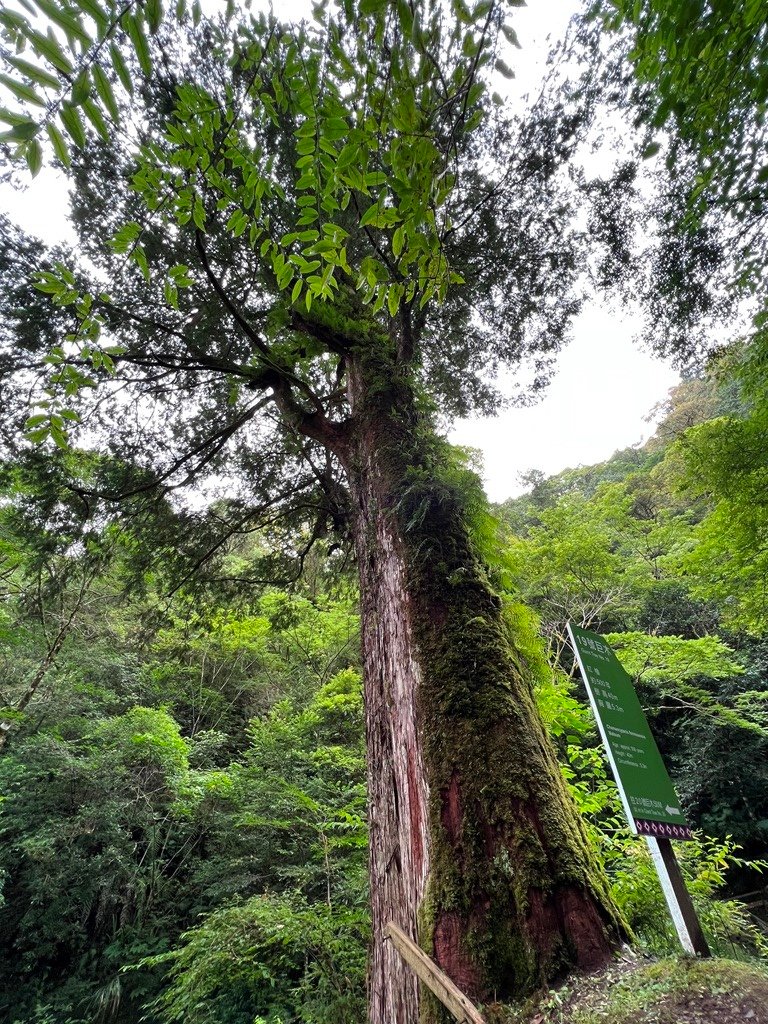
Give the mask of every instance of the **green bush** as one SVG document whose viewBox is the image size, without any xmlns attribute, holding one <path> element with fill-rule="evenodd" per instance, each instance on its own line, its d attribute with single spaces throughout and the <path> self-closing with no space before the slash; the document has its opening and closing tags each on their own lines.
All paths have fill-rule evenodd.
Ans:
<svg viewBox="0 0 768 1024">
<path fill-rule="evenodd" d="M 281 895 L 264 895 L 210 914 L 200 926 L 186 933 L 175 951 L 142 961 L 139 967 L 167 966 L 168 974 L 162 995 L 148 1007 L 163 1021 L 190 1024 L 252 1024 L 255 1017 L 274 1024 L 356 1024 L 365 1018 L 365 987 L 368 928 L 367 911 L 307 903 L 298 892 Z"/>
</svg>

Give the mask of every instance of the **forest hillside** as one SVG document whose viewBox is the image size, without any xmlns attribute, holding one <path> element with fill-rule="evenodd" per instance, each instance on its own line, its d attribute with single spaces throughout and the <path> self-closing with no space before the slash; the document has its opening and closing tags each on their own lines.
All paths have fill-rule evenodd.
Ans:
<svg viewBox="0 0 768 1024">
<path fill-rule="evenodd" d="M 268 536 L 231 542 L 212 578 L 178 587 L 162 561 L 147 569 L 128 526 L 76 535 L 67 496 L 34 458 L 29 466 L 4 466 L 2 515 L 4 748 L 1 756 L 0 867 L 2 875 L 0 1019 L 17 1024 L 151 1021 L 218 1024 L 358 1022 L 364 1013 L 368 940 L 366 801 L 357 596 L 350 570 L 338 553 L 314 553 L 302 581 L 287 589 L 237 585 L 265 555 Z M 766 951 L 760 862 L 768 849 L 768 642 L 761 545 L 768 514 L 761 485 L 767 457 L 758 420 L 726 378 L 714 376 L 687 379 L 670 393 L 653 439 L 599 464 L 547 477 L 531 473 L 529 492 L 490 511 L 473 483 L 475 530 L 535 681 L 537 701 L 617 903 L 644 951 L 673 953 L 675 939 L 645 846 L 628 834 L 564 636 L 567 619 L 606 634 L 631 673 L 698 839 L 678 849 L 710 942 L 717 953 L 749 959 Z M 61 458 L 92 458 L 72 450 Z"/>
<path fill-rule="evenodd" d="M 0 884 L 0 1017 L 12 1024 L 445 1024 L 444 1006 L 421 985 L 402 949 L 425 956 L 494 1024 L 562 981 L 621 973 L 667 1001 L 656 1017 L 674 1019 L 689 981 L 714 1019 L 753 1018 L 741 998 L 711 1007 L 729 977 L 764 993 L 768 642 L 767 458 L 768 37 L 760 1 L 591 0 L 577 13 L 528 98 L 513 97 L 521 0 L 319 0 L 302 14 L 260 2 L 204 5 L 198 0 L 17 0 L 0 10 L 2 183 L 12 188 L 53 170 L 67 183 L 72 244 L 50 245 L 0 217 Z M 444 439 L 456 418 L 493 415 L 511 401 L 535 402 L 588 303 L 599 294 L 641 314 L 643 342 L 683 371 L 650 442 L 548 479 L 532 470 L 526 495 L 490 509 L 471 460 Z M 568 621 L 604 634 L 630 674 L 697 834 L 678 853 L 712 951 L 750 964 L 626 966 L 633 956 L 669 954 L 676 946 L 647 845 L 628 834 L 565 636 Z M 594 1015 L 642 1021 L 620 980 Z"/>
</svg>

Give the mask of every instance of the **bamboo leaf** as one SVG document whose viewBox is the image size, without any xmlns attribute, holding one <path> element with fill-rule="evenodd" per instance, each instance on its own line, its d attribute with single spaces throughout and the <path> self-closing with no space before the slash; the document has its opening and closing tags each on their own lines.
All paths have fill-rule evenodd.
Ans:
<svg viewBox="0 0 768 1024">
<path fill-rule="evenodd" d="M 96 2 L 96 0 L 77 0 L 78 4 L 95 22 L 100 33 L 104 33 L 109 23 L 108 16 L 104 11 Z"/>
<path fill-rule="evenodd" d="M 66 33 L 80 41 L 84 47 L 90 46 L 93 40 L 85 30 L 78 16 L 61 5 L 50 0 L 35 0 L 36 6 L 47 15 L 49 19 Z"/>
<path fill-rule="evenodd" d="M 27 143 L 25 150 L 25 156 L 30 172 L 34 178 L 42 167 L 42 148 L 38 139 L 34 138 Z"/>
<path fill-rule="evenodd" d="M 84 112 L 95 128 L 101 138 L 105 141 L 109 141 L 110 137 L 109 129 L 98 106 L 92 100 L 86 99 L 82 106 Z"/>
<path fill-rule="evenodd" d="M 77 78 L 71 91 L 71 103 L 76 106 L 81 106 L 90 94 L 91 86 L 90 77 L 86 68 Z"/>
<path fill-rule="evenodd" d="M 28 20 L 18 13 L 14 11 L 0 9 L 0 23 L 13 32 L 22 31 L 25 35 L 29 32 L 30 25 Z"/>
<path fill-rule="evenodd" d="M 156 34 L 162 21 L 163 13 L 163 9 L 161 0 L 147 0 L 144 9 L 145 15 L 151 34 Z"/>
</svg>

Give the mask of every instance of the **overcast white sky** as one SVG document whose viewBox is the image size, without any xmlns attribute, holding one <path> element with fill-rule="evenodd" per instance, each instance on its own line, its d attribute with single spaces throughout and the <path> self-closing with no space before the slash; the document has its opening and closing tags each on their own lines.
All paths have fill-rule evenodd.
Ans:
<svg viewBox="0 0 768 1024">
<path fill-rule="evenodd" d="M 491 419 L 459 420 L 450 436 L 453 442 L 478 448 L 483 454 L 486 486 L 491 499 L 497 502 L 521 492 L 518 475 L 534 467 L 550 475 L 570 466 L 586 465 L 606 459 L 616 450 L 639 442 L 654 430 L 644 419 L 680 377 L 661 360 L 639 351 L 632 341 L 639 325 L 600 304 L 591 303 L 574 324 L 573 341 L 559 358 L 557 374 L 542 400 L 536 406 L 511 410 Z M 548 50 L 547 37 L 562 35 L 577 0 L 533 0 L 530 7 L 517 11 L 515 23 L 523 50 L 514 52 L 516 79 L 511 88 L 512 96 L 535 90 Z M 28 231 L 50 241 L 68 237 L 66 184 L 62 176 L 46 170 L 22 194 L 0 190 L 0 207 Z M 284 14 L 290 0 L 280 5 Z"/>
<path fill-rule="evenodd" d="M 617 450 L 637 443 L 653 433 L 654 427 L 645 420 L 651 410 L 680 379 L 668 364 L 639 350 L 633 339 L 640 327 L 637 320 L 596 301 L 591 302 L 574 324 L 571 342 L 558 359 L 556 376 L 541 401 L 535 406 L 510 410 L 492 419 L 459 420 L 449 438 L 455 443 L 475 447 L 483 451 L 485 486 L 491 499 L 499 502 L 522 491 L 517 475 L 535 467 L 551 475 L 564 469 L 603 461 Z M 549 47 L 547 38 L 561 38 L 577 5 L 577 0 L 531 0 L 529 6 L 516 12 L 516 29 L 523 49 L 515 53 L 516 80 L 513 84 L 519 95 L 534 91 L 541 80 Z"/>
</svg>

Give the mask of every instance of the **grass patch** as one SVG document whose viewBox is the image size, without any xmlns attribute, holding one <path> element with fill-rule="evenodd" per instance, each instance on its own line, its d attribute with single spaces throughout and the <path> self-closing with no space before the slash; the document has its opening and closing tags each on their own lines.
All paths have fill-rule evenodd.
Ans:
<svg viewBox="0 0 768 1024">
<path fill-rule="evenodd" d="M 553 989 L 517 1008 L 491 1007 L 487 1018 L 495 1024 L 732 1024 L 737 1021 L 752 1024 L 768 1024 L 768 964 L 761 962 L 748 963 L 719 958 L 703 961 L 681 956 L 667 958 L 649 963 L 647 959 L 630 955 L 621 958 L 602 973 L 572 979 L 560 989 Z"/>
</svg>

